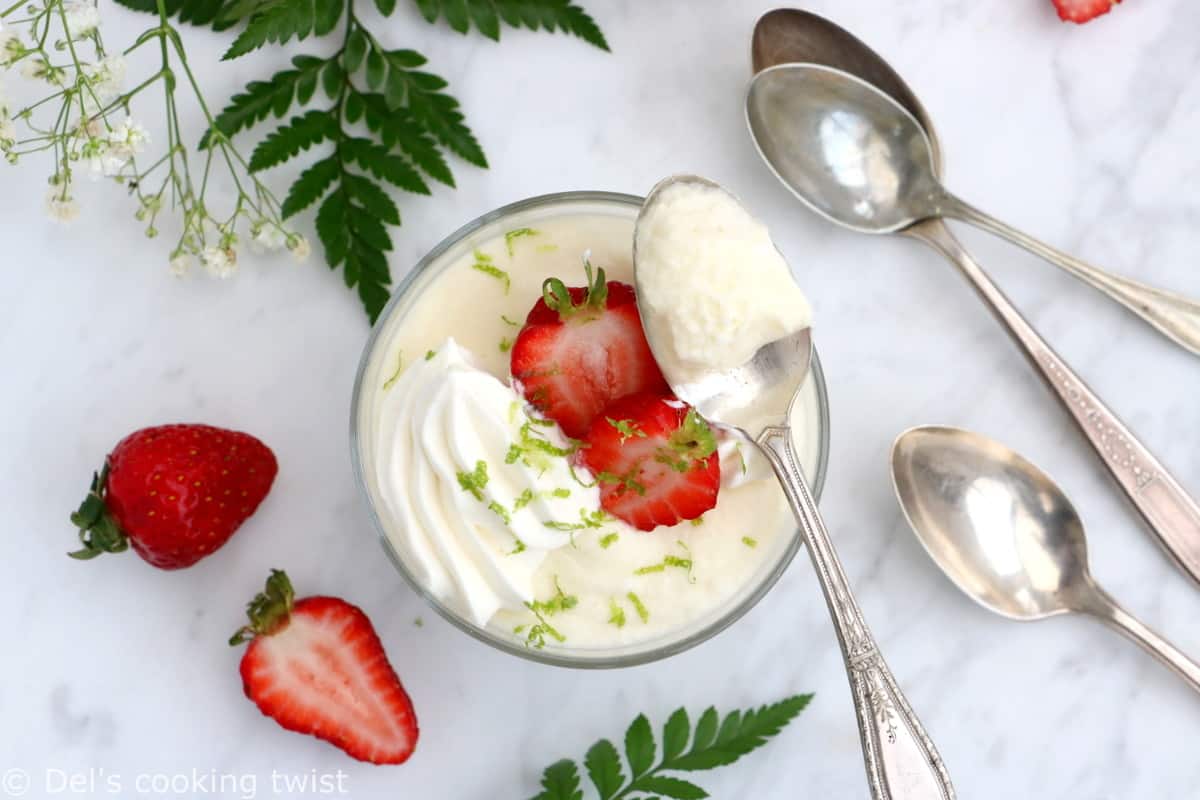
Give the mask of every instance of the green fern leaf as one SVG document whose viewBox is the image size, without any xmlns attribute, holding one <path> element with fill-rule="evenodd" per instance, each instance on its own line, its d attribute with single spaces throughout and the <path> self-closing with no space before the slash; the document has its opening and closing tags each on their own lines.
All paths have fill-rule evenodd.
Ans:
<svg viewBox="0 0 1200 800">
<path fill-rule="evenodd" d="M 256 172 L 281 164 L 294 157 L 302 150 L 306 150 L 318 143 L 339 136 L 339 130 L 335 121 L 328 111 L 312 110 L 303 115 L 294 117 L 286 124 L 276 129 L 254 149 L 249 164 L 250 170 Z"/>
<path fill-rule="evenodd" d="M 341 165 L 336 157 L 332 156 L 315 163 L 305 170 L 291 187 L 281 207 L 281 214 L 286 219 L 310 206 L 323 196 L 338 178 L 341 172 Z"/>
<path fill-rule="evenodd" d="M 483 35 L 498 41 L 500 34 L 500 21 L 514 28 L 524 27 L 531 30 L 560 31 L 573 35 L 604 51 L 610 50 L 607 41 L 594 19 L 581 7 L 567 0 L 415 0 L 423 18 L 432 23 L 443 17 L 452 29 L 465 34 L 473 24 Z"/>
<path fill-rule="evenodd" d="M 366 138 L 350 138 L 343 141 L 340 146 L 342 156 L 366 171 L 398 188 L 417 194 L 430 195 L 429 188 L 420 175 L 405 159 L 389 152 L 388 148 Z"/>
<path fill-rule="evenodd" d="M 348 174 L 343 178 L 343 184 L 351 198 L 356 201 L 374 218 L 391 225 L 401 225 L 399 210 L 388 194 L 378 184 L 366 177 L 360 175 Z"/>
<path fill-rule="evenodd" d="M 302 40 L 316 29 L 319 35 L 330 32 L 336 25 L 342 13 L 343 5 L 332 0 L 269 0 L 250 19 L 247 25 L 222 57 L 223 60 L 231 60 L 261 47 L 268 43 L 283 44 L 294 37 Z"/>
<path fill-rule="evenodd" d="M 298 93 L 298 85 L 315 79 L 326 62 L 314 56 L 300 55 L 293 58 L 294 69 L 280 71 L 266 81 L 253 81 L 247 85 L 244 91 L 233 96 L 227 105 L 215 119 L 215 127 L 228 138 L 273 114 L 281 118 L 291 106 Z M 202 150 L 209 145 L 210 135 L 207 131 L 201 139 L 199 146 Z"/>
</svg>

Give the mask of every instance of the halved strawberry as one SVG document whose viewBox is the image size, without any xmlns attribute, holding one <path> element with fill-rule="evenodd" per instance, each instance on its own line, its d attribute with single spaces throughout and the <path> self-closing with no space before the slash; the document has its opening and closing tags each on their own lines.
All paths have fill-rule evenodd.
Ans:
<svg viewBox="0 0 1200 800">
<path fill-rule="evenodd" d="M 585 264 L 589 286 L 568 288 L 557 277 L 545 280 L 542 296 L 531 309 L 511 351 L 511 371 L 527 400 L 547 417 L 557 422 L 568 436 L 581 438 L 597 414 L 612 400 L 634 393 L 670 391 L 643 334 L 633 287 L 617 281 L 606 281 L 603 268 L 594 273 L 590 264 Z"/>
<path fill-rule="evenodd" d="M 720 463 L 714 434 L 706 421 L 690 406 L 670 396 L 642 393 L 619 399 L 608 405 L 592 423 L 577 456 L 579 462 L 590 470 L 600 483 L 602 508 L 643 531 L 697 518 L 716 505 L 720 481 Z"/>
<path fill-rule="evenodd" d="M 1069 21 L 1082 24 L 1109 12 L 1120 0 L 1053 0 L 1056 9 L 1061 19 L 1065 21 Z"/>
<path fill-rule="evenodd" d="M 230 639 L 230 645 L 251 641 L 239 664 L 245 693 L 266 714 L 288 730 L 309 734 L 334 744 L 355 759 L 377 764 L 399 764 L 407 760 L 415 748 L 419 732 L 414 709 L 367 616 L 358 608 L 338 598 L 319 596 L 293 601 L 293 590 L 285 572 L 273 569 L 264 589 L 247 607 L 250 622 Z"/>
</svg>

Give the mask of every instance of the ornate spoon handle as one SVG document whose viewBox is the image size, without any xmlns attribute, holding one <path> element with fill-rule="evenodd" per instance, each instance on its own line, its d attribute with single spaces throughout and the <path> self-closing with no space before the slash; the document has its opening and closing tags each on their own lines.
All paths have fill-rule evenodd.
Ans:
<svg viewBox="0 0 1200 800">
<path fill-rule="evenodd" d="M 1104 271 L 1048 245 L 948 194 L 942 210 L 948 216 L 966 222 L 1010 241 L 1066 271 L 1120 303 L 1179 345 L 1196 354 L 1200 354 L 1200 303 L 1182 295 L 1154 287 Z"/>
<path fill-rule="evenodd" d="M 1167 470 L 1119 419 L 1064 362 L 1021 315 L 940 221 L 930 220 L 907 229 L 906 233 L 929 244 L 953 262 L 972 284 L 1070 414 L 1107 468 L 1167 551 L 1193 580 L 1200 584 L 1200 507 Z"/>
<path fill-rule="evenodd" d="M 788 427 L 768 427 L 757 440 L 770 461 L 800 523 L 800 529 L 827 602 L 850 680 L 871 792 L 873 800 L 954 800 L 954 790 L 940 757 L 887 667 L 852 595 L 849 584 L 796 459 Z"/>
</svg>

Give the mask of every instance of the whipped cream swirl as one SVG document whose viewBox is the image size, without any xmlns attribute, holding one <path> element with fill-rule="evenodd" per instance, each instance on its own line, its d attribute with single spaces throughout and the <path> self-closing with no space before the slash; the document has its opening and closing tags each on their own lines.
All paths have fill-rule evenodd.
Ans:
<svg viewBox="0 0 1200 800">
<path fill-rule="evenodd" d="M 556 426 L 528 415 L 523 400 L 512 387 L 473 365 L 470 353 L 450 338 L 429 358 L 411 364 L 384 393 L 380 421 L 378 481 L 385 506 L 397 523 L 388 534 L 402 559 L 432 593 L 483 626 L 500 608 L 518 608 L 534 599 L 534 575 L 550 551 L 570 543 L 570 529 L 586 524 L 599 510 L 598 489 L 583 486 L 571 473 L 567 442 Z"/>
</svg>

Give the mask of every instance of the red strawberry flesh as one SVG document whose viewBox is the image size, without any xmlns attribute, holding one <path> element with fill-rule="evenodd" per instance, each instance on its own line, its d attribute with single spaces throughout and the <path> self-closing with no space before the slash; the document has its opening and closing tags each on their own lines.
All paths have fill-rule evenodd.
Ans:
<svg viewBox="0 0 1200 800">
<path fill-rule="evenodd" d="M 591 425 L 577 458 L 600 480 L 601 508 L 643 531 L 696 518 L 715 506 L 720 484 L 720 465 L 711 430 L 689 406 L 669 396 L 642 393 L 617 400 L 607 406 Z M 707 445 L 692 442 L 689 432 L 696 427 L 708 441 Z"/>
<path fill-rule="evenodd" d="M 602 307 L 588 307 L 588 288 L 574 287 L 567 290 L 575 312 L 565 315 L 547 305 L 545 297 L 539 299 L 529 313 L 511 351 L 511 371 L 527 400 L 547 417 L 556 421 L 567 436 L 581 438 L 598 413 L 612 400 L 638 392 L 668 392 L 668 387 L 646 341 L 636 303 L 633 286 L 610 280 Z"/>
<path fill-rule="evenodd" d="M 1082 24 L 1109 12 L 1121 0 L 1053 0 L 1060 18 L 1065 21 L 1069 21 Z"/>
<path fill-rule="evenodd" d="M 234 637 L 233 644 L 253 636 L 239 666 L 245 693 L 263 713 L 289 730 L 314 736 L 335 745 L 356 759 L 377 764 L 400 764 L 408 759 L 415 748 L 419 733 L 414 708 L 391 664 L 370 621 L 360 609 L 338 598 L 319 596 L 291 602 L 290 587 L 271 598 L 272 582 L 287 581 L 283 573 L 274 571 L 266 592 L 250 605 L 252 625 Z M 269 603 L 287 603 L 283 611 Z"/>
</svg>

